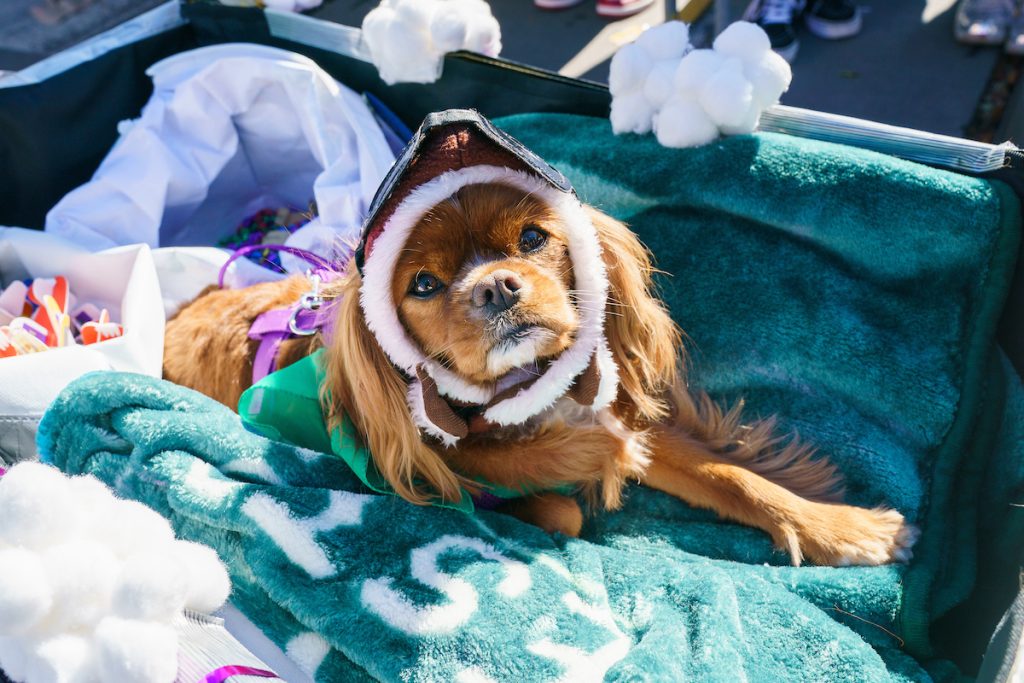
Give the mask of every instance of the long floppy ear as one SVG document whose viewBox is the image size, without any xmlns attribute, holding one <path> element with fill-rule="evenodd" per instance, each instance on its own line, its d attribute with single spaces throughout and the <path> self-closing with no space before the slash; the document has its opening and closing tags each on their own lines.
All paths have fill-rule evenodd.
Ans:
<svg viewBox="0 0 1024 683">
<path fill-rule="evenodd" d="M 654 271 L 650 252 L 626 225 L 591 207 L 586 208 L 597 231 L 610 284 L 605 326 L 607 340 L 619 370 L 621 388 L 626 395 L 619 394 L 619 404 L 627 414 L 642 421 L 652 422 L 664 419 L 670 412 L 668 391 L 681 380 L 683 346 L 681 330 L 671 318 L 662 302 L 652 292 L 652 275 Z"/>
<path fill-rule="evenodd" d="M 364 439 L 378 470 L 399 496 L 412 503 L 424 505 L 437 498 L 453 502 L 461 500 L 460 478 L 447 466 L 439 455 L 422 441 L 420 431 L 412 420 L 406 399 L 407 385 L 379 346 L 365 323 L 359 301 L 360 275 L 354 269 L 327 293 L 341 299 L 335 304 L 336 316 L 333 339 L 326 351 L 326 379 L 322 398 L 331 428 L 336 427 L 343 413 L 348 415 Z"/>
</svg>

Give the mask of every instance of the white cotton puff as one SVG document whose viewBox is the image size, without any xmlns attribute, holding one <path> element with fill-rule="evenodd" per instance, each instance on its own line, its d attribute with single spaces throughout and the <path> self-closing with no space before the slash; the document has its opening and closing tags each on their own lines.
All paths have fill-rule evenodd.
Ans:
<svg viewBox="0 0 1024 683">
<path fill-rule="evenodd" d="M 36 463 L 21 463 L 11 468 L 0 480 L 0 545 L 20 545 L 29 548 L 36 548 L 56 542 L 74 535 L 78 528 L 76 520 L 72 513 L 68 481 L 56 468 Z"/>
<path fill-rule="evenodd" d="M 644 83 L 643 94 L 653 109 L 657 109 L 674 94 L 673 81 L 677 65 L 670 61 L 655 62 Z"/>
<path fill-rule="evenodd" d="M 753 87 L 744 75 L 741 62 L 737 59 L 729 59 L 714 74 L 701 90 L 697 100 L 709 117 L 718 126 L 736 126 L 746 119 L 753 105 Z"/>
<path fill-rule="evenodd" d="M 174 533 L 168 521 L 158 513 L 142 503 L 130 500 L 117 500 L 112 509 L 111 518 L 106 521 L 103 536 L 108 546 L 118 557 L 123 558 L 139 553 L 145 549 L 165 547 L 174 541 Z"/>
<path fill-rule="evenodd" d="M 41 555 L 45 573 L 53 591 L 53 606 L 45 624 L 48 632 L 56 633 L 93 625 L 110 610 L 111 598 L 120 573 L 120 562 L 110 549 L 92 540 L 66 542 L 43 551 Z"/>
<path fill-rule="evenodd" d="M 642 88 L 647 77 L 653 66 L 654 62 L 645 50 L 641 48 L 635 43 L 630 43 L 617 51 L 612 58 L 610 65 L 609 78 L 609 89 L 613 96 L 623 95 Z"/>
<path fill-rule="evenodd" d="M 753 23 L 742 21 L 733 23 L 724 29 L 716 38 L 713 43 L 714 50 L 720 54 L 730 57 L 736 57 L 745 62 L 751 62 L 759 60 L 766 53 L 771 51 L 770 39 L 761 27 Z"/>
<path fill-rule="evenodd" d="M 660 144 L 667 147 L 680 148 L 704 145 L 716 139 L 719 133 L 718 128 L 699 104 L 691 100 L 680 98 L 675 98 L 667 102 L 658 114 L 656 136 Z"/>
<path fill-rule="evenodd" d="M 93 683 L 99 680 L 96 665 L 95 653 L 91 639 L 81 635 L 69 634 L 62 634 L 52 638 L 39 642 L 27 656 L 25 676 L 27 683 Z"/>
<path fill-rule="evenodd" d="M 176 680 L 178 666 L 177 655 L 178 647 L 176 633 L 171 627 L 157 623 L 124 619 L 117 617 L 107 617 L 100 622 L 95 630 L 94 639 L 100 680 L 121 683 L 172 683 Z"/>
<path fill-rule="evenodd" d="M 767 51 L 757 63 L 744 63 L 744 72 L 753 87 L 754 99 L 761 109 L 765 109 L 777 103 L 782 94 L 788 89 L 792 79 L 792 72 L 790 64 L 782 57 L 773 51 Z"/>
<path fill-rule="evenodd" d="M 643 134 L 651 132 L 654 110 L 642 93 L 636 93 L 613 98 L 611 105 L 610 120 L 614 134 L 630 133 Z"/>
<path fill-rule="evenodd" d="M 397 0 L 391 4 L 398 19 L 403 22 L 407 22 L 412 28 L 422 33 L 427 30 L 434 16 L 436 7 L 436 3 L 429 0 L 425 2 L 421 1 Z"/>
<path fill-rule="evenodd" d="M 651 58 L 656 61 L 667 60 L 677 60 L 682 57 L 689 45 L 689 26 L 681 21 L 669 21 L 646 30 L 636 39 L 636 44 L 648 53 Z"/>
<path fill-rule="evenodd" d="M 490 5 L 483 0 L 445 0 L 442 6 L 444 12 L 466 18 L 468 24 L 467 39 L 459 49 L 468 50 L 496 58 L 500 53 L 502 48 L 500 26 L 491 12 Z"/>
<path fill-rule="evenodd" d="M 79 537 L 84 534 L 94 537 L 105 538 L 107 534 L 105 521 L 113 515 L 112 509 L 119 501 L 105 484 L 92 475 L 82 475 L 69 478 L 68 482 L 72 499 L 74 503 L 75 515 L 80 523 L 80 532 Z"/>
<path fill-rule="evenodd" d="M 473 22 L 470 26 L 467 39 L 462 49 L 492 57 L 498 57 L 503 48 L 499 23 L 492 15 L 483 20 Z"/>
<path fill-rule="evenodd" d="M 211 548 L 201 544 L 185 541 L 176 541 L 172 549 L 174 555 L 182 565 L 188 578 L 188 589 L 185 606 L 189 609 L 203 613 L 211 613 L 219 608 L 226 602 L 231 590 L 230 578 L 227 571 L 216 552 Z"/>
<path fill-rule="evenodd" d="M 54 469 L 32 464 L 15 466 L 0 481 L 4 512 L 19 517 L 35 512 L 44 522 L 29 525 L 35 535 L 19 536 L 25 546 L 0 546 L 0 667 L 15 683 L 86 683 L 90 681 L 172 683 L 177 672 L 177 642 L 172 623 L 185 607 L 208 613 L 225 603 L 231 584 L 226 570 L 212 548 L 176 540 L 169 522 L 153 510 L 138 502 L 118 499 L 100 481 L 90 476 L 66 477 Z M 66 529 L 78 529 L 74 537 L 66 536 Z"/>
<path fill-rule="evenodd" d="M 120 576 L 112 597 L 113 613 L 123 618 L 151 621 L 169 622 L 183 610 L 189 594 L 189 582 L 192 577 L 187 572 L 184 565 L 172 550 L 173 546 L 162 552 L 157 551 L 131 556 L 124 562 Z"/>
<path fill-rule="evenodd" d="M 469 27 L 464 18 L 452 13 L 437 13 L 430 22 L 430 34 L 434 45 L 442 52 L 453 52 L 459 50 L 467 41 L 469 34 Z"/>
<path fill-rule="evenodd" d="M 381 5 L 366 16 L 362 26 L 364 40 L 381 78 L 390 85 L 399 82 L 431 82 L 437 79 L 441 59 L 433 49 L 425 27 L 415 28 L 410 22 L 406 22 L 392 7 Z"/>
<path fill-rule="evenodd" d="M 691 50 L 678 64 L 674 77 L 674 87 L 677 93 L 695 97 L 704 86 L 726 61 L 724 57 L 712 50 L 707 49 Z"/>
<path fill-rule="evenodd" d="M 20 548 L 7 548 L 0 551 L 0 636 L 18 635 L 32 628 L 49 612 L 53 603 L 53 590 L 46 577 L 41 560 L 36 553 Z"/>
<path fill-rule="evenodd" d="M 740 134 L 755 131 L 764 110 L 776 103 L 791 83 L 792 73 L 788 63 L 770 49 L 770 42 L 763 29 L 752 23 L 738 22 L 730 26 L 715 40 L 713 49 L 688 49 L 688 29 L 677 21 L 641 33 L 636 42 L 620 49 L 612 59 L 608 86 L 612 94 L 611 122 L 614 133 L 643 133 L 654 130 L 659 141 L 666 146 L 680 147 L 704 144 L 721 134 Z"/>
<path fill-rule="evenodd" d="M 759 123 L 761 114 L 763 110 L 754 103 L 751 103 L 742 117 L 737 117 L 735 121 L 718 125 L 720 133 L 727 135 L 736 135 L 753 133 Z"/>
<path fill-rule="evenodd" d="M 488 5 L 480 0 L 385 0 L 363 18 L 362 31 L 365 44 L 382 79 L 389 84 L 401 82 L 433 82 L 439 77 L 444 54 L 459 50 L 468 50 L 496 57 L 501 49 L 500 28 Z"/>
<path fill-rule="evenodd" d="M 25 683 L 28 662 L 27 657 L 29 647 L 25 640 L 18 638 L 0 638 L 0 668 L 13 683 Z"/>
</svg>

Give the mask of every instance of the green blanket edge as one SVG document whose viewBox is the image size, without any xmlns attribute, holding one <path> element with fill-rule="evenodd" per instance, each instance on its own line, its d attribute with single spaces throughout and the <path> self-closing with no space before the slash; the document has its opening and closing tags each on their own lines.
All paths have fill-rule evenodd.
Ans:
<svg viewBox="0 0 1024 683">
<path fill-rule="evenodd" d="M 994 295 L 983 298 L 972 325 L 972 332 L 965 350 L 960 399 L 955 418 L 935 455 L 927 506 L 921 520 L 924 528 L 940 528 L 953 524 L 954 511 L 950 505 L 934 505 L 934 501 L 951 501 L 952 488 L 957 484 L 956 471 L 969 458 L 971 438 L 987 400 L 986 379 L 993 348 L 993 340 L 1005 301 L 1005 296 Z M 937 534 L 923 534 L 915 550 L 915 560 L 904 575 L 903 607 L 900 611 L 899 622 L 907 651 L 919 659 L 931 657 L 934 653 L 930 638 L 932 590 L 936 576 L 942 567 L 941 558 L 944 551 L 943 537 Z M 1020 206 L 1020 200 L 1010 187 L 1001 181 L 989 180 L 999 199 L 1002 217 L 999 236 L 982 285 L 984 291 L 1008 292 L 1018 258 L 1021 236 L 1021 213 L 1008 207 Z"/>
</svg>

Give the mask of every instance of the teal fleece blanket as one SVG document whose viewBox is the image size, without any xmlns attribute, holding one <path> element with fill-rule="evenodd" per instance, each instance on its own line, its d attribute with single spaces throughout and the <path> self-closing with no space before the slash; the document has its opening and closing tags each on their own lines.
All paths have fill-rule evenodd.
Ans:
<svg viewBox="0 0 1024 683">
<path fill-rule="evenodd" d="M 195 393 L 151 378 L 115 373 L 90 374 L 73 383 L 53 404 L 40 426 L 40 453 L 68 473 L 89 472 L 167 515 L 181 535 L 213 545 L 232 569 L 234 603 L 321 682 L 372 678 L 403 681 L 706 680 L 866 681 L 956 679 L 955 668 L 935 659 L 928 624 L 967 598 L 976 578 L 977 516 L 987 502 L 980 495 L 986 464 L 996 450 L 1002 462 L 1017 462 L 1024 406 L 1015 376 L 1001 362 L 991 340 L 1017 250 L 1020 227 L 1018 200 L 1006 187 L 852 149 L 769 134 L 730 138 L 695 150 L 663 150 L 649 137 L 613 137 L 606 120 L 558 115 L 527 115 L 502 120 L 499 124 L 570 177 L 584 200 L 630 223 L 657 255 L 663 294 L 692 341 L 693 381 L 725 403 L 745 398 L 749 415 L 775 414 L 832 458 L 846 476 L 849 501 L 862 505 L 893 504 L 923 529 L 910 567 L 792 568 L 760 531 L 725 522 L 658 492 L 633 486 L 622 511 L 590 517 L 579 540 L 549 535 L 500 514 L 413 507 L 391 496 L 369 495 L 337 458 L 245 433 L 234 413 Z"/>
</svg>

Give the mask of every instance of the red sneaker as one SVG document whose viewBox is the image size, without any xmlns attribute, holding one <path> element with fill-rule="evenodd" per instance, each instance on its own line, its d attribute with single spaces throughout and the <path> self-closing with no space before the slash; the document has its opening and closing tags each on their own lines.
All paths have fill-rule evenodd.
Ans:
<svg viewBox="0 0 1024 683">
<path fill-rule="evenodd" d="M 654 0 L 597 0 L 597 13 L 602 16 L 613 18 L 621 18 L 633 15 L 653 4 Z"/>
<path fill-rule="evenodd" d="M 546 10 L 557 10 L 566 9 L 578 5 L 585 0 L 533 0 L 536 7 Z"/>
</svg>

